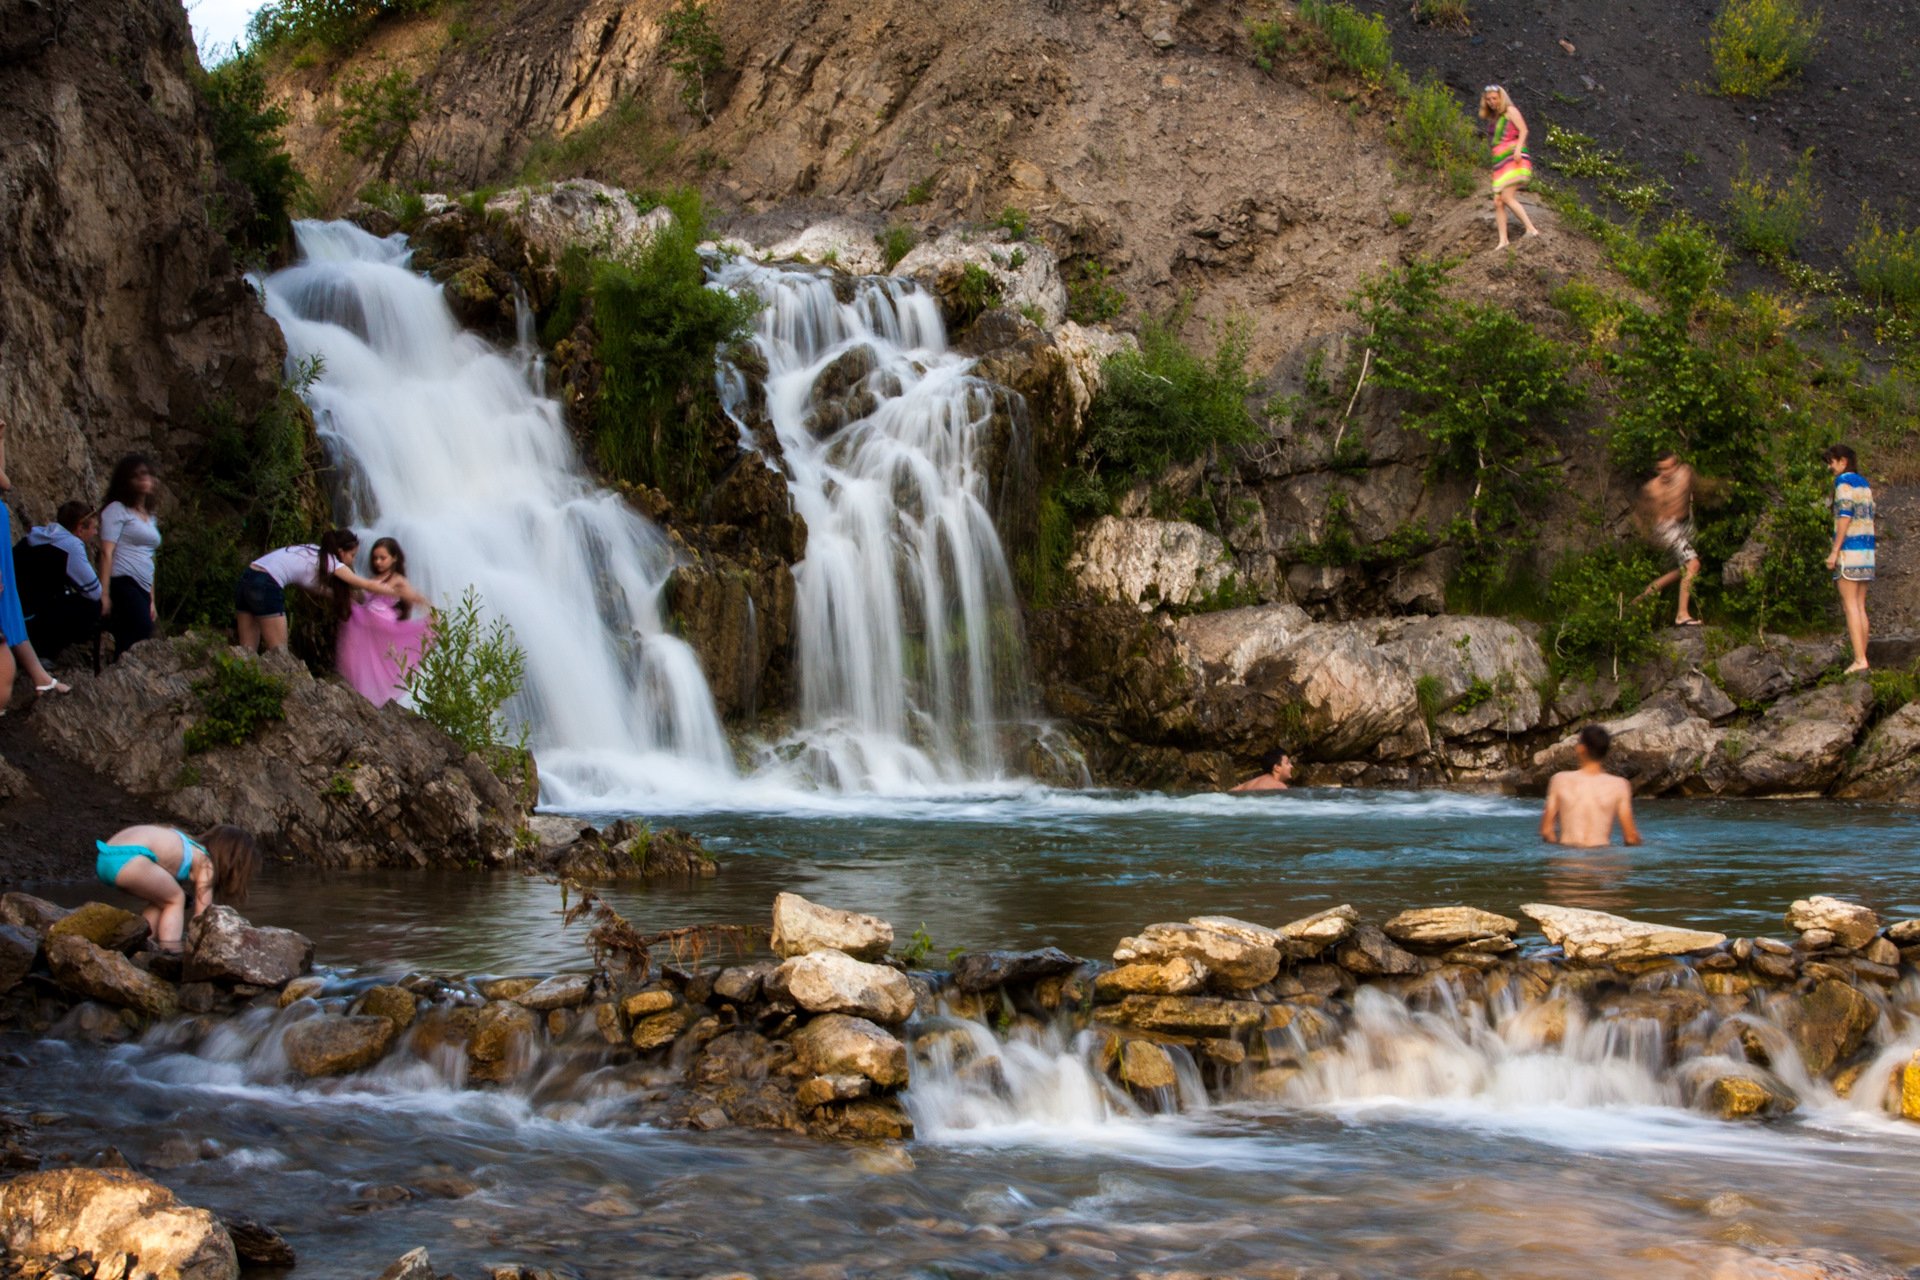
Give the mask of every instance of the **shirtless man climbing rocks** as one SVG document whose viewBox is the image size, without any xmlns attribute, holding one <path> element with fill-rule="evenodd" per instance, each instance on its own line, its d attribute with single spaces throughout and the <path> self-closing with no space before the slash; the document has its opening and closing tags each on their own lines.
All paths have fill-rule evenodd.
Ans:
<svg viewBox="0 0 1920 1280">
<path fill-rule="evenodd" d="M 1589 725 L 1582 729 L 1574 746 L 1579 767 L 1555 774 L 1549 782 L 1540 835 L 1548 842 L 1581 847 L 1599 847 L 1611 844 L 1616 820 L 1628 846 L 1642 843 L 1632 816 L 1630 782 L 1606 771 L 1604 761 L 1610 749 L 1610 733 L 1600 725 Z"/>
</svg>

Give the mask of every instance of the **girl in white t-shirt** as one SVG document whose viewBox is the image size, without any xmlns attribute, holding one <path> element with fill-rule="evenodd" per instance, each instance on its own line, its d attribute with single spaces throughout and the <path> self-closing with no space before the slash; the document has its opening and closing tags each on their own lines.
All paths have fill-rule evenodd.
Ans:
<svg viewBox="0 0 1920 1280">
<path fill-rule="evenodd" d="M 262 555 L 240 576 L 235 601 L 239 645 L 249 650 L 284 648 L 289 640 L 284 600 L 286 588 L 297 587 L 329 600 L 335 621 L 344 619 L 351 609 L 354 590 L 403 599 L 423 607 L 429 602 L 402 579 L 396 584 L 363 577 L 352 569 L 360 539 L 351 530 L 333 530 L 323 534 L 318 543 L 282 547 Z"/>
</svg>

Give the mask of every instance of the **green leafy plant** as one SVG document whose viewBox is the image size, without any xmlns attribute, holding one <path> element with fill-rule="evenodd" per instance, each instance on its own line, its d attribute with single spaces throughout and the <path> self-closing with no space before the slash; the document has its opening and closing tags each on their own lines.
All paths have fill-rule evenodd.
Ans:
<svg viewBox="0 0 1920 1280">
<path fill-rule="evenodd" d="M 310 46 L 335 54 L 347 52 L 359 44 L 376 23 L 386 18 L 425 14 L 437 8 L 440 0 L 276 0 L 257 9 L 248 26 L 248 51 L 264 55 L 295 51 Z"/>
<path fill-rule="evenodd" d="M 1890 230 L 1870 207 L 1864 205 L 1858 229 L 1847 250 L 1847 259 L 1862 292 L 1875 301 L 1910 316 L 1920 316 L 1920 228 L 1896 226 Z"/>
<path fill-rule="evenodd" d="M 1551 668 L 1562 676 L 1593 676 L 1604 663 L 1608 675 L 1617 677 L 1621 670 L 1652 655 L 1657 642 L 1656 631 L 1663 603 L 1652 597 L 1636 600 L 1641 590 L 1658 576 L 1662 567 L 1649 551 L 1605 546 L 1562 560 L 1553 571 L 1546 590 L 1551 623 L 1546 643 Z"/>
<path fill-rule="evenodd" d="M 1809 12 L 1801 0 L 1725 0 L 1713 22 L 1709 42 L 1715 77 L 1721 91 L 1731 96 L 1758 97 L 1771 92 L 1806 66 L 1818 38 L 1822 20 L 1819 10 Z"/>
<path fill-rule="evenodd" d="M 970 323 L 985 311 L 999 304 L 1002 294 L 1000 283 L 987 269 L 976 263 L 966 263 L 953 290 L 952 298 L 957 314 L 956 318 L 962 326 Z"/>
<path fill-rule="evenodd" d="M 1373 85 L 1384 83 L 1393 67 L 1390 37 L 1385 19 L 1378 14 L 1364 15 L 1343 0 L 1300 0 L 1299 16 L 1325 35 L 1337 60 Z"/>
<path fill-rule="evenodd" d="M 1242 318 L 1215 327 L 1213 352 L 1203 353 L 1188 346 L 1179 336 L 1188 315 L 1184 304 L 1165 316 L 1148 316 L 1141 325 L 1138 350 L 1125 350 L 1109 356 L 1103 364 L 1103 384 L 1090 409 L 1083 457 L 1092 470 L 1123 485 L 1158 475 L 1169 467 L 1258 439 L 1262 430 L 1247 408 L 1255 384 L 1246 367 L 1251 326 Z"/>
<path fill-rule="evenodd" d="M 923 921 L 911 936 L 908 945 L 902 952 L 901 960 L 910 969 L 919 968 L 933 952 L 935 944 Z"/>
<path fill-rule="evenodd" d="M 1249 21 L 1247 29 L 1252 61 L 1260 70 L 1271 72 L 1288 49 L 1286 25 L 1278 20 L 1255 19 Z"/>
<path fill-rule="evenodd" d="M 185 748 L 193 755 L 218 746 L 241 745 L 255 736 L 264 725 L 284 719 L 284 699 L 289 689 L 285 680 L 266 673 L 257 659 L 228 652 L 213 652 L 210 674 L 191 686 L 200 703 L 201 715 L 185 732 Z"/>
<path fill-rule="evenodd" d="M 894 224 L 887 227 L 880 238 L 885 271 L 891 272 L 918 243 L 918 235 L 911 227 L 901 224 Z"/>
<path fill-rule="evenodd" d="M 1469 193 L 1476 184 L 1483 164 L 1484 142 L 1450 88 L 1440 78 L 1429 76 L 1412 88 L 1403 101 L 1392 134 L 1403 153 L 1426 168 L 1449 179 L 1461 196 Z"/>
<path fill-rule="evenodd" d="M 376 78 L 357 73 L 343 82 L 340 88 L 342 102 L 338 140 L 341 150 L 351 156 L 376 162 L 381 178 L 388 177 L 411 136 L 414 123 L 419 119 L 423 104 L 423 93 L 404 70 L 396 69 Z"/>
<path fill-rule="evenodd" d="M 1068 318 L 1080 324 L 1100 324 L 1116 318 L 1126 309 L 1128 295 L 1111 280 L 1112 272 L 1104 263 L 1092 258 L 1081 258 L 1067 271 Z"/>
<path fill-rule="evenodd" d="M 1457 28 L 1468 28 L 1471 24 L 1468 0 L 1415 0 L 1412 11 L 1416 21 L 1435 26 Z"/>
<path fill-rule="evenodd" d="M 1444 693 L 1445 685 L 1438 675 L 1424 674 L 1415 679 L 1414 686 L 1417 706 L 1431 736 L 1437 733 L 1437 717 L 1447 709 Z"/>
<path fill-rule="evenodd" d="M 1753 175 L 1747 150 L 1742 146 L 1740 173 L 1733 179 L 1727 211 L 1735 243 L 1765 259 L 1778 261 L 1794 256 L 1800 243 L 1819 221 L 1820 194 L 1813 183 L 1813 150 L 1808 148 L 1789 177 L 1777 183 L 1771 175 Z"/>
<path fill-rule="evenodd" d="M 1017 241 L 1027 240 L 1029 233 L 1029 216 L 1027 212 L 1009 205 L 988 225 L 1007 231 L 1010 239 Z"/>
<path fill-rule="evenodd" d="M 354 795 L 353 776 L 361 766 L 357 761 L 349 759 L 330 776 L 322 794 L 330 798 L 347 799 Z"/>
<path fill-rule="evenodd" d="M 448 734 L 465 750 L 479 754 L 497 774 L 507 777 L 523 768 L 527 754 L 525 729 L 511 730 L 504 717 L 503 706 L 522 688 L 526 658 L 504 620 L 482 623 L 480 595 L 470 587 L 455 607 L 433 610 L 430 637 L 419 659 L 405 674 L 404 686 L 413 709 Z"/>
<path fill-rule="evenodd" d="M 930 201 L 937 181 L 937 175 L 927 175 L 912 183 L 902 201 L 907 206 L 924 205 Z"/>
<path fill-rule="evenodd" d="M 661 19 L 661 46 L 680 85 L 680 99 L 684 107 L 704 123 L 712 122 L 708 90 L 726 66 L 726 50 L 713 24 L 711 12 L 704 0 L 676 0 Z"/>
<path fill-rule="evenodd" d="M 224 234 L 245 256 L 265 255 L 284 245 L 290 228 L 290 210 L 303 188 L 300 176 L 281 133 L 289 118 L 286 110 L 271 101 L 264 67 L 258 55 L 241 52 L 216 65 L 200 79 L 201 93 L 209 109 L 211 142 L 219 166 L 245 196 L 243 207 L 231 208 Z"/>
<path fill-rule="evenodd" d="M 1671 200 L 1671 187 L 1665 180 L 1645 173 L 1625 159 L 1620 152 L 1602 147 L 1590 136 L 1549 123 L 1546 132 L 1546 143 L 1555 153 L 1557 170 L 1570 176 L 1592 180 L 1599 195 L 1620 205 L 1633 213 L 1644 216 Z"/>
</svg>

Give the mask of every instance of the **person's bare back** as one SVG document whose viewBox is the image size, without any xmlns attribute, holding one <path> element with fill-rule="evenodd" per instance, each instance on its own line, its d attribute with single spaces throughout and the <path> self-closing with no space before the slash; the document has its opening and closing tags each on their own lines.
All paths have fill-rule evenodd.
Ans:
<svg viewBox="0 0 1920 1280">
<path fill-rule="evenodd" d="M 1587 726 L 1574 746 L 1580 767 L 1556 773 L 1549 782 L 1540 836 L 1550 842 L 1579 847 L 1599 847 L 1611 844 L 1616 821 L 1628 846 L 1642 843 L 1632 815 L 1630 782 L 1607 772 L 1603 763 L 1610 746 L 1610 736 L 1600 726 Z"/>
</svg>

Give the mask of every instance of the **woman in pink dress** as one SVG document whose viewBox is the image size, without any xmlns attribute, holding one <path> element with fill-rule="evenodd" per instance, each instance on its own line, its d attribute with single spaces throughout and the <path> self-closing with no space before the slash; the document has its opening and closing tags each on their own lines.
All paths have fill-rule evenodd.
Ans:
<svg viewBox="0 0 1920 1280">
<path fill-rule="evenodd" d="M 373 581 L 394 589 L 397 595 L 371 595 L 355 603 L 339 627 L 336 650 L 337 668 L 346 681 L 376 706 L 392 701 L 402 690 L 406 674 L 419 661 L 431 624 L 430 618 L 412 619 L 410 598 L 417 598 L 405 576 L 406 564 L 403 550 L 393 538 L 382 537 L 373 544 L 370 560 Z"/>
</svg>

